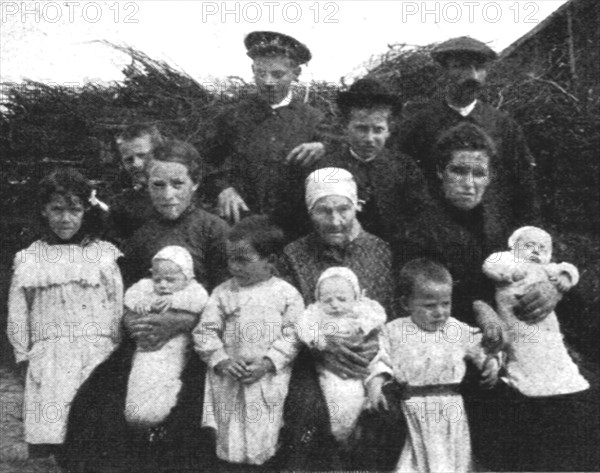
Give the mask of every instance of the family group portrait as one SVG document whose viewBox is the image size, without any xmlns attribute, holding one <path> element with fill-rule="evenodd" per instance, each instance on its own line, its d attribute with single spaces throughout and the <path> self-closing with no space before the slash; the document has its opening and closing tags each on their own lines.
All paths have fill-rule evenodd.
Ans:
<svg viewBox="0 0 600 473">
<path fill-rule="evenodd" d="M 600 4 L 592 0 L 485 2 L 330 2 L 15 2 L 2 0 L 0 103 L 0 303 L 0 470 L 7 473 L 510 472 L 600 471 L 600 27 Z"/>
</svg>

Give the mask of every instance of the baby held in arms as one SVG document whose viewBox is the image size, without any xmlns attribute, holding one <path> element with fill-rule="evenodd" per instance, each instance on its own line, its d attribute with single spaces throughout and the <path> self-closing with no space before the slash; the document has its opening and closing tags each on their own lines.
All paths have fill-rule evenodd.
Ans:
<svg viewBox="0 0 600 473">
<path fill-rule="evenodd" d="M 144 340 L 139 340 L 133 360 L 128 383 L 125 415 L 128 423 L 142 427 L 156 426 L 165 420 L 176 403 L 182 385 L 180 376 L 185 365 L 188 349 L 191 344 L 191 334 L 178 334 L 157 350 L 147 351 L 144 347 Z M 194 279 L 193 262 L 192 257 L 188 250 L 179 246 L 167 246 L 160 250 L 152 259 L 152 278 L 142 279 L 126 291 L 124 302 L 126 309 L 143 316 L 152 313 L 163 313 L 169 310 L 183 311 L 198 314 L 203 310 L 208 300 L 208 292 Z"/>
<path fill-rule="evenodd" d="M 541 321 L 527 322 L 521 321 L 515 316 L 514 309 L 527 287 L 534 283 L 545 280 L 552 281 L 560 292 L 566 292 L 579 282 L 579 274 L 577 268 L 570 263 L 552 263 L 552 238 L 545 230 L 531 226 L 526 226 L 515 231 L 508 240 L 509 251 L 494 253 L 487 258 L 483 265 L 483 272 L 496 283 L 496 303 L 507 354 L 506 371 L 508 384 L 526 396 L 549 396 L 572 393 L 587 389 L 589 385 L 579 372 L 578 368 L 569 355 L 565 346 L 556 313 L 552 312 Z"/>
<path fill-rule="evenodd" d="M 315 291 L 316 303 L 310 305 L 299 320 L 298 333 L 300 340 L 310 348 L 317 351 L 325 349 L 328 337 L 339 337 L 362 341 L 368 338 L 378 337 L 379 329 L 386 321 L 386 314 L 382 306 L 377 302 L 364 296 L 359 285 L 358 279 L 354 272 L 345 267 L 331 267 L 323 272 L 319 278 Z M 332 432 L 337 441 L 343 444 L 348 440 L 356 425 L 359 415 L 366 406 L 367 396 L 363 378 L 343 379 L 322 364 L 317 364 L 320 385 L 332 413 L 331 426 Z"/>
</svg>

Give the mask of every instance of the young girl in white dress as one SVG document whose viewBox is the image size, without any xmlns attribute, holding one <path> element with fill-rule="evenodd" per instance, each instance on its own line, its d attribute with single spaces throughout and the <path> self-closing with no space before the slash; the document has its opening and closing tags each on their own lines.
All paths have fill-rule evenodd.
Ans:
<svg viewBox="0 0 600 473">
<path fill-rule="evenodd" d="M 378 330 L 387 320 L 385 311 L 379 303 L 363 295 L 356 274 L 347 267 L 330 267 L 322 273 L 317 282 L 315 293 L 316 303 L 309 305 L 298 322 L 298 334 L 300 341 L 313 350 L 325 350 L 328 336 L 362 340 L 368 337 L 378 337 Z M 363 379 L 348 378 L 344 379 L 321 364 L 317 364 L 320 386 L 330 409 L 332 433 L 337 441 L 343 446 L 353 432 L 360 414 L 367 405 L 367 394 Z"/>
<path fill-rule="evenodd" d="M 121 252 L 111 244 L 98 239 L 95 234 L 100 229 L 101 211 L 90 204 L 92 189 L 88 182 L 79 172 L 72 170 L 59 170 L 44 178 L 39 185 L 39 200 L 46 229 L 44 236 L 16 255 L 9 297 L 8 334 L 20 369 L 26 376 L 23 410 L 23 419 L 30 457 L 44 457 L 53 454 L 59 459 L 65 435 L 70 404 L 77 390 L 96 366 L 108 357 L 119 341 L 123 302 L 123 289 L 121 275 L 116 262 Z"/>
<path fill-rule="evenodd" d="M 408 425 L 408 436 L 395 471 L 402 472 L 464 472 L 472 470 L 471 446 L 468 421 L 462 397 L 457 388 L 466 374 L 466 362 L 471 361 L 493 381 L 497 378 L 499 363 L 497 358 L 486 354 L 481 344 L 482 338 L 480 331 L 451 317 L 452 278 L 449 272 L 440 264 L 424 259 L 416 259 L 406 264 L 399 274 L 402 293 L 402 305 L 410 317 L 397 319 L 385 325 L 380 338 L 380 351 L 372 363 L 368 386 L 370 404 L 375 408 L 387 410 L 387 402 L 382 390 L 384 384 L 392 379 L 404 386 L 404 398 L 401 405 Z"/>
<path fill-rule="evenodd" d="M 177 402 L 177 398 L 182 386 L 180 377 L 186 363 L 191 336 L 187 334 L 178 334 L 157 350 L 149 351 L 138 344 L 134 356 L 128 382 L 125 412 L 125 417 L 129 424 L 145 428 L 157 426 L 166 419 Z M 142 279 L 126 291 L 124 303 L 127 310 L 143 315 L 150 313 L 161 313 L 170 309 L 200 314 L 208 301 L 208 293 L 194 278 L 193 258 L 187 249 L 179 246 L 167 246 L 160 250 L 152 259 L 152 278 Z"/>
<path fill-rule="evenodd" d="M 291 373 L 291 363 L 297 354 L 298 346 L 294 328 L 304 309 L 302 297 L 294 287 L 273 274 L 276 257 L 283 244 L 283 232 L 261 216 L 252 216 L 245 219 L 233 227 L 228 237 L 227 248 L 229 271 L 233 277 L 214 290 L 193 334 L 195 348 L 208 366 L 205 392 L 203 425 L 214 428 L 216 432 L 218 457 L 229 464 L 227 468 L 243 466 L 244 471 L 251 465 L 263 465 L 275 455 L 283 422 L 283 409 Z"/>
</svg>

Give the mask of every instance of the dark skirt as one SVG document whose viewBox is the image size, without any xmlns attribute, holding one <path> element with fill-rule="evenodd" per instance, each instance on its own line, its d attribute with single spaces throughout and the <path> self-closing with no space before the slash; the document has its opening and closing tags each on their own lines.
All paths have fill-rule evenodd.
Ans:
<svg viewBox="0 0 600 473">
<path fill-rule="evenodd" d="M 128 380 L 135 348 L 134 343 L 127 339 L 104 363 L 98 366 L 79 390 L 72 404 L 69 417 L 64 456 L 68 470 L 76 472 L 176 472 L 211 470 L 216 463 L 214 436 L 212 430 L 201 428 L 206 367 L 195 352 L 190 351 L 187 363 L 181 376 L 182 384 L 177 403 L 165 421 L 159 426 L 149 429 L 131 428 L 125 420 L 124 409 L 135 409 L 135 406 L 125 406 Z"/>
<path fill-rule="evenodd" d="M 348 445 L 342 447 L 337 444 L 331 433 L 330 416 L 335 414 L 335 406 L 328 406 L 320 387 L 315 363 L 308 349 L 303 349 L 294 362 L 289 389 L 284 408 L 284 427 L 281 434 L 281 448 L 271 464 L 276 470 L 315 471 L 351 470 L 389 471 L 395 468 L 405 440 L 406 428 L 404 419 L 401 413 L 400 400 L 394 393 L 386 393 L 392 407 L 388 413 L 363 412 L 359 419 L 355 432 Z"/>
<path fill-rule="evenodd" d="M 495 389 L 489 391 L 471 392 L 466 403 L 470 422 L 474 456 L 477 462 L 492 471 L 600 471 L 599 447 L 600 443 L 600 416 L 598 392 L 594 385 L 588 390 L 571 394 L 542 397 L 527 397 L 500 381 Z"/>
</svg>

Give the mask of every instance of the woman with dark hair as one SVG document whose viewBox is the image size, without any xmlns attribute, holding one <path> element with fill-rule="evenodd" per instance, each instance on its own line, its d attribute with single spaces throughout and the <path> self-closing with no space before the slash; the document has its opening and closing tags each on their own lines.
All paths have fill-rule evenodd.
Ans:
<svg viewBox="0 0 600 473">
<path fill-rule="evenodd" d="M 430 190 L 437 206 L 420 215 L 405 235 L 395 243 L 396 268 L 416 257 L 428 257 L 444 264 L 451 272 L 454 282 L 452 301 L 452 316 L 462 322 L 483 328 L 485 343 L 496 345 L 500 343 L 497 330 L 493 330 L 496 319 L 491 306 L 494 300 L 494 285 L 482 272 L 482 264 L 488 255 L 502 249 L 507 238 L 515 229 L 532 222 L 524 222 L 516 215 L 501 188 L 502 183 L 497 181 L 493 164 L 496 153 L 496 146 L 484 130 L 471 123 L 464 122 L 443 133 L 435 145 L 438 185 Z M 499 440 L 503 434 L 500 421 L 504 407 L 496 391 L 483 391 L 478 387 L 480 376 L 469 376 L 464 386 L 466 405 L 471 424 L 474 457 L 488 469 L 501 470 L 506 468 L 508 458 Z M 515 309 L 516 315 L 525 322 L 542 320 L 551 313 L 562 296 L 554 285 L 548 281 L 541 281 L 527 286 Z"/>
<path fill-rule="evenodd" d="M 160 349 L 168 340 L 182 333 L 190 333 L 197 323 L 199 314 L 169 310 L 163 313 L 139 316 L 130 312 L 125 314 L 124 323 L 129 336 L 111 358 L 99 367 L 78 394 L 73 404 L 68 433 L 68 457 L 72 467 L 84 471 L 178 471 L 207 468 L 214 464 L 214 443 L 210 433 L 201 429 L 202 421 L 205 367 L 196 354 L 189 350 L 187 363 L 180 377 L 182 384 L 177 403 L 163 424 L 144 430 L 128 424 L 124 411 L 137 408 L 125 404 L 128 378 L 135 349 L 132 340 L 140 341 L 150 350 Z M 155 213 L 125 244 L 121 267 L 126 285 L 147 276 L 152 257 L 165 246 L 183 246 L 192 255 L 196 280 L 210 291 L 222 280 L 226 270 L 225 239 L 227 224 L 219 218 L 194 206 L 194 194 L 202 177 L 203 163 L 194 146 L 173 139 L 158 147 L 146 168 L 149 194 Z"/>
</svg>

